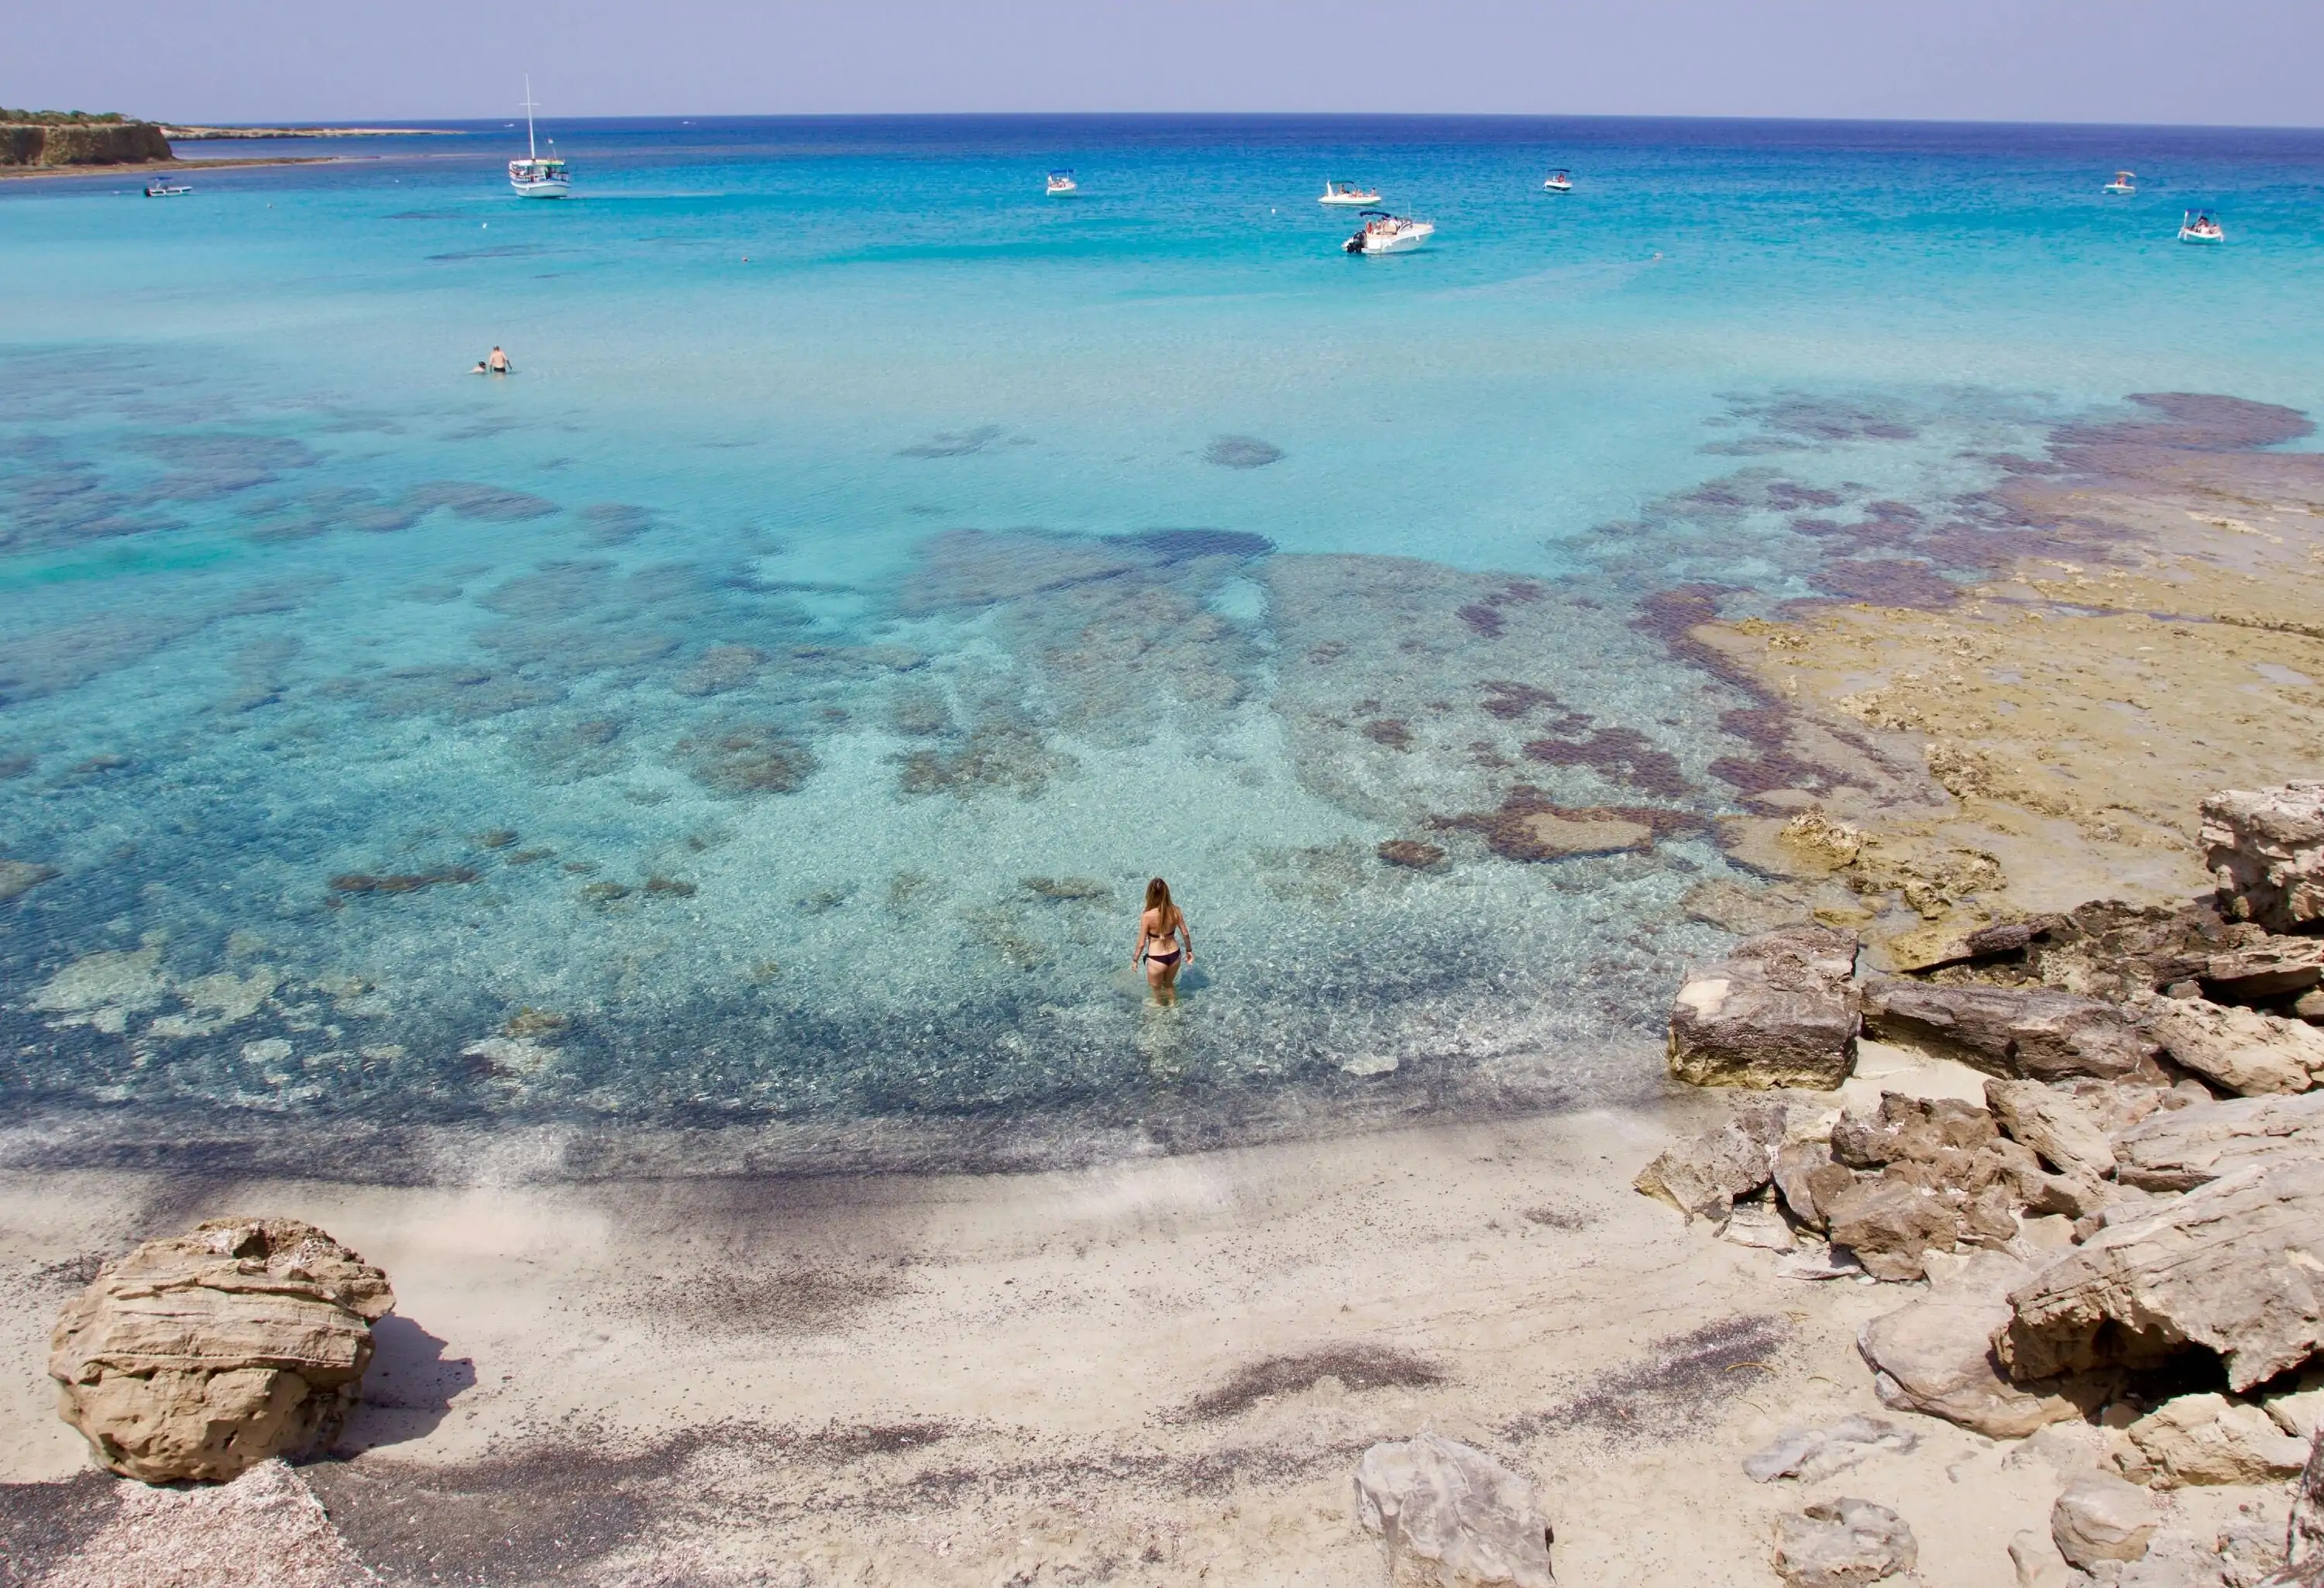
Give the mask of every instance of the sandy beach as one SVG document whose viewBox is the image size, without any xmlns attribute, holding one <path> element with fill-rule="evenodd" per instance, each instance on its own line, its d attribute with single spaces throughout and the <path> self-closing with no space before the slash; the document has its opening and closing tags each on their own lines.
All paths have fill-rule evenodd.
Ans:
<svg viewBox="0 0 2324 1588">
<path fill-rule="evenodd" d="M 143 177 L 157 173 L 185 173 L 195 171 L 337 162 L 355 156 L 280 156 L 241 159 L 200 159 L 127 162 L 101 166 L 0 167 L 0 180 L 79 179 L 99 180 L 126 176 Z"/>
</svg>

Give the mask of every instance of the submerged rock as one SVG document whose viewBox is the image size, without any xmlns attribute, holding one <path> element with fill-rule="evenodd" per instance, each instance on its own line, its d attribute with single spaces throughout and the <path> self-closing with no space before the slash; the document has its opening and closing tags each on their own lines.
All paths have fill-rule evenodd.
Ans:
<svg viewBox="0 0 2324 1588">
<path fill-rule="evenodd" d="M 36 886 L 60 874 L 55 868 L 46 865 L 8 859 L 0 859 L 0 903 L 5 903 L 14 900 Z"/>
<path fill-rule="evenodd" d="M 383 1273 L 314 1226 L 292 1219 L 208 1220 L 188 1235 L 151 1241 L 100 1269 L 94 1282 L 61 1311 L 52 1334 L 49 1372 L 60 1384 L 60 1415 L 88 1438 L 99 1462 L 114 1472 L 151 1482 L 227 1480 L 270 1455 L 300 1455 L 335 1435 L 357 1397 L 373 1347 L 370 1325 L 393 1309 L 394 1298 Z"/>
<path fill-rule="evenodd" d="M 1373 1445 L 1363 1455 L 1353 1478 L 1361 1523 L 1384 1539 L 1393 1581 L 1401 1557 L 1407 1556 L 1433 1564 L 1454 1583 L 1508 1583 L 1514 1588 L 1555 1588 L 1549 1553 L 1553 1534 L 1527 1481 L 1470 1446 L 1431 1433 L 1409 1441 Z"/>
<path fill-rule="evenodd" d="M 2278 930 L 2291 930 L 2324 918 L 2324 782 L 2301 781 L 2255 791 L 2226 790 L 2205 799 L 2200 807 L 2204 861 L 2216 881 L 2222 912 Z"/>
<path fill-rule="evenodd" d="M 1855 935 L 1821 926 L 1801 926 L 1766 934 L 1739 944 L 1726 960 L 1691 974 L 1674 1001 L 1670 1013 L 1669 1066 L 1677 1078 L 1695 1085 L 1837 1089 L 1854 1067 L 1858 1016 L 1850 983 L 1858 944 Z"/>
</svg>

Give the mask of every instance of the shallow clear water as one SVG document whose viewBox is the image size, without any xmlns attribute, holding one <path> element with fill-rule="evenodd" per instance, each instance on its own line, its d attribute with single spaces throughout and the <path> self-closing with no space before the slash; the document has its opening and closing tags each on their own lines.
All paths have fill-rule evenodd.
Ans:
<svg viewBox="0 0 2324 1588">
<path fill-rule="evenodd" d="M 1970 575 L 1999 462 L 2142 390 L 2211 391 L 2310 410 L 2324 404 L 2324 134 L 1686 123 L 1088 119 L 559 124 L 576 196 L 527 203 L 506 191 L 507 130 L 366 144 L 355 163 L 194 172 L 192 196 L 152 203 L 103 180 L 0 186 L 0 855 L 59 872 L 0 908 L 6 1090 L 21 1103 L 189 1105 L 343 1118 L 1022 1116 L 1069 1109 L 1142 1121 L 1359 1109 L 1385 1089 L 1408 1101 L 1589 1099 L 1648 1085 L 1671 974 L 1721 940 L 1677 901 L 1729 868 L 1699 820 L 1673 820 L 1651 854 L 1515 859 L 1482 816 L 1519 799 L 1717 816 L 1754 791 L 1729 712 L 1755 704 L 1638 621 L 1655 592 L 1711 580 L 1730 605 L 1872 591 L 1830 526 L 1919 522 L 1957 530 L 1936 574 Z M 1128 963 L 1138 886 L 1158 870 L 1191 910 L 1201 959 L 1178 1011 L 1147 1011 Z M 1314 202 L 1325 176 L 1360 177 L 1440 229 L 1418 254 L 1347 259 L 1348 216 Z M 2227 248 L 2174 243 L 2187 205 L 2223 214 Z M 1401 837 L 1449 852 L 1425 872 L 1375 853 Z M 1042 171 L 1069 163 L 1082 195 L 1044 198 Z M 2134 199 L 2098 193 L 2118 164 L 2143 173 Z M 517 376 L 466 373 L 497 341 Z M 1574 168 L 1573 195 L 1539 191 L 1551 164 Z"/>
</svg>

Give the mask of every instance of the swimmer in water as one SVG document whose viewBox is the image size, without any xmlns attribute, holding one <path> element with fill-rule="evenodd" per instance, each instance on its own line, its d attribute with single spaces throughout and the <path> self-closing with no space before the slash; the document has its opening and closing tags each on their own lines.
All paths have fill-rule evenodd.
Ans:
<svg viewBox="0 0 2324 1588">
<path fill-rule="evenodd" d="M 489 373 L 503 374 L 512 373 L 512 367 L 503 350 L 497 345 L 493 347 L 485 363 Z"/>
<path fill-rule="evenodd" d="M 1175 1004 L 1177 976 L 1194 954 L 1185 914 L 1174 904 L 1166 881 L 1157 876 L 1148 883 L 1133 964 L 1142 964 L 1156 1003 Z"/>
</svg>

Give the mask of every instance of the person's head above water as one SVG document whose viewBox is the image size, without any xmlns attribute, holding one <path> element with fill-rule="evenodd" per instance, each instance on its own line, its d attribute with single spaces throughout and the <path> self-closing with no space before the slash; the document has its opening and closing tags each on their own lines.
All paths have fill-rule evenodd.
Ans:
<svg viewBox="0 0 2324 1588">
<path fill-rule="evenodd" d="M 1157 876 L 1149 880 L 1145 892 L 1145 909 L 1160 911 L 1162 924 L 1167 928 L 1174 907 L 1170 891 L 1166 882 Z"/>
</svg>

